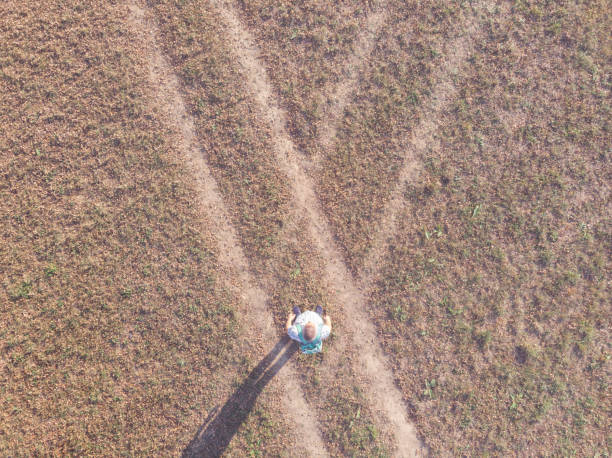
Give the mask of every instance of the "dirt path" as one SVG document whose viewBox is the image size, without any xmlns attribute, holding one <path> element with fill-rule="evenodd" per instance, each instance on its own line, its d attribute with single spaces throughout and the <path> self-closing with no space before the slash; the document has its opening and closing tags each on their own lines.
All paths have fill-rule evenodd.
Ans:
<svg viewBox="0 0 612 458">
<path fill-rule="evenodd" d="M 246 258 L 239 244 L 237 236 L 216 183 L 206 163 L 204 153 L 198 145 L 193 119 L 186 111 L 177 78 L 158 45 L 158 33 L 156 24 L 148 16 L 146 11 L 133 2 L 129 2 L 130 15 L 128 20 L 142 42 L 142 48 L 148 56 L 150 80 L 156 91 L 154 103 L 159 111 L 163 120 L 172 131 L 176 132 L 176 146 L 183 156 L 197 183 L 199 192 L 199 205 L 213 227 L 208 229 L 216 235 L 219 244 L 218 257 L 223 267 L 228 270 L 237 281 L 233 287 L 237 296 L 243 299 L 249 323 L 257 324 L 257 328 L 252 330 L 251 334 L 260 336 L 260 341 L 269 348 L 278 340 L 271 316 L 266 307 L 267 294 L 257 287 L 249 272 Z M 301 445 L 307 447 L 308 455 L 317 457 L 328 456 L 319 432 L 319 427 L 306 402 L 293 367 L 289 364 L 279 372 L 277 377 L 285 392 L 284 400 L 287 416 L 297 427 L 296 435 L 310 438 Z"/>
<path fill-rule="evenodd" d="M 354 52 L 345 64 L 344 78 L 339 84 L 322 94 L 327 103 L 323 117 L 326 121 L 322 123 L 320 134 L 318 138 L 318 144 L 325 149 L 330 149 L 333 145 L 339 122 L 345 108 L 350 101 L 351 97 L 359 83 L 364 65 L 374 46 L 380 29 L 388 18 L 387 2 L 380 2 L 377 6 L 376 10 L 368 15 L 364 29 L 357 38 Z M 318 154 L 310 159 L 316 165 L 320 159 Z"/>
<path fill-rule="evenodd" d="M 369 291 L 373 281 L 378 275 L 378 268 L 386 252 L 388 240 L 395 235 L 397 228 L 397 216 L 400 212 L 404 204 L 403 194 L 407 183 L 415 180 L 420 172 L 422 165 L 419 157 L 425 150 L 439 147 L 439 141 L 435 134 L 439 126 L 438 121 L 440 115 L 456 97 L 458 88 L 454 81 L 454 77 L 459 73 L 460 66 L 464 65 L 476 41 L 481 34 L 481 30 L 478 22 L 472 21 L 461 28 L 464 32 L 461 36 L 446 45 L 446 53 L 448 57 L 440 69 L 439 73 L 440 77 L 435 90 L 421 114 L 421 121 L 402 143 L 407 144 L 402 166 L 400 170 L 397 183 L 392 192 L 377 226 L 370 250 L 359 273 L 361 285 L 365 291 Z M 484 8 L 483 2 L 474 2 L 473 9 L 479 9 Z"/>
<path fill-rule="evenodd" d="M 259 60 L 259 51 L 252 37 L 240 21 L 232 5 L 220 0 L 212 2 L 228 29 L 228 40 L 242 68 L 247 85 L 263 115 L 271 127 L 271 141 L 279 168 L 288 176 L 296 209 L 308 217 L 308 229 L 310 237 L 324 261 L 327 280 L 334 290 L 332 294 L 333 300 L 344 308 L 345 313 L 352 318 L 352 327 L 360 337 L 360 342 L 368 342 L 360 348 L 359 355 L 362 371 L 368 381 L 366 389 L 372 404 L 382 410 L 393 428 L 397 444 L 397 455 L 403 457 L 414 456 L 422 453 L 422 445 L 418 439 L 413 425 L 408 421 L 402 396 L 395 383 L 378 340 L 375 327 L 368 319 L 366 299 L 362 290 L 358 288 L 343 261 L 315 194 L 312 181 L 305 171 L 303 161 L 286 129 L 286 114 L 277 101 L 263 65 Z"/>
</svg>

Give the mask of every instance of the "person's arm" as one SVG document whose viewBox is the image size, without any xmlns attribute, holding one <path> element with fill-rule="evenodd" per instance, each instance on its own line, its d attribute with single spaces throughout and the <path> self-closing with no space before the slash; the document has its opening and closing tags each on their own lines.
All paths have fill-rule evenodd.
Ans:
<svg viewBox="0 0 612 458">
<path fill-rule="evenodd" d="M 324 324 L 325 325 L 329 327 L 331 333 L 332 326 L 331 319 L 329 316 L 329 315 L 326 314 L 323 318 Z"/>
<path fill-rule="evenodd" d="M 292 325 L 293 321 L 296 317 L 297 316 L 293 313 L 290 313 L 287 320 L 286 325 L 286 331 L 288 332 Z"/>
</svg>

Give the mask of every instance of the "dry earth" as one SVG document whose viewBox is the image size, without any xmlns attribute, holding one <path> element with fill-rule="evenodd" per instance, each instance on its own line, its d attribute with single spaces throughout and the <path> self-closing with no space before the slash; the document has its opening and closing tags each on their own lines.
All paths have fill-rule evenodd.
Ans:
<svg viewBox="0 0 612 458">
<path fill-rule="evenodd" d="M 49 9 L 50 21 L 37 23 L 31 8 L 4 5 L 8 26 L 0 24 L 10 50 L 0 57 L 0 87 L 12 101 L 5 111 L 0 150 L 5 179 L 1 259 L 7 260 L 0 312 L 9 318 L 0 330 L 0 373 L 6 422 L 30 438 L 40 418 L 42 437 L 35 449 L 0 427 L 0 451 L 39 452 L 45 448 L 72 454 L 100 453 L 114 437 L 114 452 L 151 453 L 183 451 L 183 455 L 396 456 L 540 453 L 565 455 L 609 453 L 609 340 L 609 261 L 602 254 L 610 250 L 609 86 L 610 55 L 601 28 L 609 19 L 602 1 L 545 5 L 533 1 L 421 2 L 402 1 L 346 2 L 339 9 L 323 3 L 205 0 L 131 2 L 89 11 L 75 1 Z M 287 308 L 321 305 L 338 321 L 323 353 L 307 358 L 280 339 Z M 40 389 L 59 380 L 53 364 L 63 373 L 59 396 L 43 403 Z M 116 296 L 100 293 L 99 277 L 123 284 Z M 67 76 L 58 84 L 42 75 L 49 66 Z M 23 48 L 28 34 L 35 36 L 38 58 Z M 93 151 L 80 163 L 66 154 L 84 148 Z M 48 342 L 53 331 L 66 348 L 61 355 Z M 71 82 L 78 83 L 92 110 L 88 113 Z M 132 425 L 136 414 L 145 419 L 131 434 L 120 435 Z M 49 30 L 53 35 L 51 53 L 42 45 Z M 190 347 L 207 349 L 205 358 L 188 352 Z M 92 46 L 95 35 L 104 37 L 105 48 Z M 111 249 L 105 254 L 96 247 L 104 239 Z M 67 368 L 75 361 L 84 363 L 78 373 Z M 109 363 L 122 367 L 108 378 Z M 288 449 L 295 436 L 308 439 Z M 183 234 L 206 234 L 207 242 Z M 64 212 L 57 228 L 48 224 Z M 47 130 L 31 129 L 42 119 Z M 89 72 L 109 61 L 96 76 Z M 181 223 L 173 230 L 171 214 Z"/>
<path fill-rule="evenodd" d="M 248 264 L 240 246 L 215 182 L 206 164 L 204 153 L 198 145 L 192 118 L 185 109 L 176 76 L 157 46 L 158 35 L 154 21 L 149 18 L 145 10 L 136 4 L 130 3 L 130 20 L 141 40 L 141 45 L 148 55 L 150 78 L 154 86 L 155 102 L 170 129 L 177 134 L 176 142 L 197 182 L 199 191 L 199 201 L 203 214 L 208 215 L 213 226 L 210 228 L 217 238 L 220 262 L 231 275 L 236 276 L 238 281 L 234 283 L 235 294 L 247 304 L 246 319 L 256 328 L 246 330 L 249 334 L 258 336 L 258 342 L 267 354 L 273 346 L 269 345 L 278 339 L 269 313 L 266 308 L 267 295 L 256 286 L 248 270 Z M 327 456 L 326 449 L 320 437 L 316 420 L 305 402 L 303 393 L 298 385 L 295 371 L 290 364 L 277 376 L 285 392 L 284 397 L 285 413 L 296 427 L 294 433 L 310 439 L 298 445 L 310 456 Z M 207 443 L 197 447 L 191 452 L 196 456 L 205 452 Z"/>
</svg>

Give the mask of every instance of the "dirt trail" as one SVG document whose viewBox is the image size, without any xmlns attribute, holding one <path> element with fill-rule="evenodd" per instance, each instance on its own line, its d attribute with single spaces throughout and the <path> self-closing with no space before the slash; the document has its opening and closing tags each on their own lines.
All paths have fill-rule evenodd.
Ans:
<svg viewBox="0 0 612 458">
<path fill-rule="evenodd" d="M 368 381 L 366 391 L 373 405 L 382 410 L 393 427 L 397 443 L 397 455 L 404 457 L 419 455 L 423 453 L 423 447 L 416 435 L 415 427 L 407 420 L 407 409 L 400 392 L 396 386 L 381 346 L 378 341 L 375 327 L 369 320 L 366 310 L 367 305 L 364 293 L 356 284 L 343 261 L 314 191 L 313 182 L 305 172 L 305 165 L 286 129 L 286 114 L 274 97 L 272 87 L 263 65 L 259 60 L 259 51 L 251 35 L 241 23 L 232 5 L 220 0 L 213 0 L 212 4 L 216 7 L 228 30 L 228 40 L 243 70 L 247 85 L 265 118 L 271 127 L 271 141 L 279 168 L 288 176 L 297 211 L 308 216 L 310 237 L 324 261 L 328 281 L 334 290 L 332 294 L 333 300 L 344 308 L 346 315 L 352 317 L 352 326 L 363 344 L 358 355 L 363 373 Z"/>
<path fill-rule="evenodd" d="M 263 346 L 271 347 L 278 340 L 271 316 L 266 307 L 267 294 L 257 287 L 248 270 L 248 263 L 240 245 L 217 185 L 206 163 L 204 153 L 197 143 L 196 132 L 193 119 L 186 111 L 177 78 L 158 45 L 158 33 L 156 23 L 149 18 L 147 12 L 133 1 L 128 4 L 130 11 L 129 22 L 141 41 L 142 48 L 148 57 L 150 80 L 156 91 L 154 103 L 167 127 L 176 133 L 175 144 L 184 157 L 197 182 L 199 193 L 199 204 L 212 227 L 208 229 L 216 235 L 219 244 L 218 257 L 221 264 L 237 281 L 233 291 L 249 306 L 245 308 L 249 323 L 257 324 L 257 328 L 252 330 L 251 335 L 259 335 Z M 298 378 L 292 365 L 288 363 L 276 377 L 285 390 L 284 400 L 287 416 L 297 427 L 296 435 L 310 438 L 301 445 L 307 448 L 308 455 L 318 457 L 329 456 L 320 435 L 318 424 L 306 402 L 302 391 L 297 382 Z"/>
<path fill-rule="evenodd" d="M 337 127 L 344 110 L 359 83 L 363 67 L 375 44 L 380 29 L 386 21 L 388 16 L 387 2 L 380 2 L 377 6 L 376 10 L 368 15 L 364 29 L 357 38 L 354 52 L 345 64 L 344 79 L 331 90 L 323 92 L 324 99 L 328 102 L 324 112 L 324 119 L 318 139 L 318 144 L 325 149 L 331 148 L 337 131 Z M 315 166 L 319 161 L 319 155 L 310 158 Z"/>
<path fill-rule="evenodd" d="M 397 217 L 404 204 L 403 194 L 407 183 L 416 179 L 421 169 L 422 164 L 419 157 L 425 150 L 439 147 L 439 141 L 435 136 L 440 115 L 456 97 L 458 88 L 453 79 L 459 72 L 460 67 L 465 63 L 475 43 L 482 33 L 479 22 L 473 20 L 457 28 L 465 32 L 459 37 L 446 45 L 446 53 L 448 57 L 440 69 L 439 73 L 440 77 L 435 90 L 421 114 L 421 122 L 406 138 L 407 147 L 397 183 L 393 190 L 377 225 L 378 229 L 373 237 L 370 250 L 359 273 L 361 286 L 365 291 L 369 291 L 374 280 L 378 275 L 378 268 L 386 252 L 388 240 L 395 235 L 397 228 Z M 482 2 L 476 2 L 472 5 L 474 10 L 486 9 L 486 5 Z"/>
</svg>

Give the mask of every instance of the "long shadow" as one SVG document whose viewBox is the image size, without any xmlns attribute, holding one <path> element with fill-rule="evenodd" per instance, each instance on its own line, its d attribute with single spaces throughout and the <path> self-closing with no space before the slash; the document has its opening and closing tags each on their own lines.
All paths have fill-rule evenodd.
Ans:
<svg viewBox="0 0 612 458">
<path fill-rule="evenodd" d="M 280 370 L 300 347 L 285 335 L 253 370 L 242 384 L 220 409 L 218 405 L 213 409 L 192 440 L 182 453 L 182 457 L 219 457 L 225 450 L 241 425 L 246 419 L 253 407 L 259 395 L 267 384 Z"/>
</svg>

